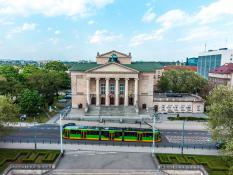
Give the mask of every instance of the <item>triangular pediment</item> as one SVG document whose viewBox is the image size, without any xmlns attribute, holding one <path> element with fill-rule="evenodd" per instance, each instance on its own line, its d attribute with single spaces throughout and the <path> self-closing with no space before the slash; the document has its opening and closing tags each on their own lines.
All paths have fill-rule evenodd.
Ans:
<svg viewBox="0 0 233 175">
<path fill-rule="evenodd" d="M 109 58 L 110 57 L 114 54 L 116 54 L 118 58 L 122 57 L 125 58 L 125 57 L 129 58 L 130 56 L 121 52 L 113 50 L 112 51 L 98 55 L 97 57 L 105 57 Z"/>
<path fill-rule="evenodd" d="M 109 64 L 101 65 L 98 67 L 91 69 L 85 72 L 94 73 L 117 73 L 115 72 L 120 73 L 138 73 L 138 71 L 134 69 L 128 67 L 121 64 L 115 63 L 107 63 Z"/>
</svg>

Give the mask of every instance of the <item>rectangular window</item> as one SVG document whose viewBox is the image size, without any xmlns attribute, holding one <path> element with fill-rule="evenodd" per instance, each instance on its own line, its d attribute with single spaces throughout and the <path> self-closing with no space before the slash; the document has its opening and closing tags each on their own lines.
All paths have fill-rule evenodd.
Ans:
<svg viewBox="0 0 233 175">
<path fill-rule="evenodd" d="M 181 111 L 185 111 L 185 105 L 181 105 Z"/>
<path fill-rule="evenodd" d="M 186 107 L 188 111 L 191 111 L 191 105 L 189 105 Z"/>
<path fill-rule="evenodd" d="M 165 111 L 165 105 L 162 105 L 162 111 Z"/>
<path fill-rule="evenodd" d="M 200 105 L 197 106 L 197 111 L 200 111 Z"/>
<path fill-rule="evenodd" d="M 113 84 L 110 84 L 110 93 L 113 94 L 115 93 L 115 84 L 111 83 Z"/>
<path fill-rule="evenodd" d="M 101 96 L 102 95 L 106 94 L 105 93 L 105 84 L 101 84 L 100 89 Z"/>
<path fill-rule="evenodd" d="M 123 83 L 120 83 L 120 94 L 124 94 L 124 91 L 125 87 Z"/>
</svg>

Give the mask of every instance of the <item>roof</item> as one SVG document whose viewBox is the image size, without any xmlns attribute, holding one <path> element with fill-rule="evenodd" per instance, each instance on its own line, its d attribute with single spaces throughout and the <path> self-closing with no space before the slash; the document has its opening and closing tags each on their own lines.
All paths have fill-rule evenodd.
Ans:
<svg viewBox="0 0 233 175">
<path fill-rule="evenodd" d="M 227 63 L 222 66 L 216 68 L 211 71 L 210 72 L 210 73 L 225 74 L 229 74 L 233 73 L 233 63 Z"/>
<path fill-rule="evenodd" d="M 156 70 L 157 69 L 163 68 L 162 67 L 162 65 L 160 63 L 156 62 L 133 62 L 130 64 L 123 64 L 124 66 L 137 70 L 141 72 L 152 72 Z M 102 65 L 100 64 L 95 63 L 97 62 L 90 62 L 88 63 L 77 63 L 73 65 L 70 69 L 70 71 L 78 71 L 82 72 L 86 71 L 90 69 L 91 69 L 95 68 Z"/>
<path fill-rule="evenodd" d="M 169 101 L 172 102 L 182 102 L 180 101 L 185 102 L 183 101 L 188 102 L 192 102 L 194 101 L 203 102 L 203 99 L 199 96 L 193 94 L 183 93 L 154 93 L 154 101 L 159 102 Z"/>
<path fill-rule="evenodd" d="M 197 66 L 180 66 L 176 65 L 178 66 L 175 65 L 173 66 L 165 66 L 163 67 L 165 71 L 166 70 L 186 70 L 195 71 L 196 73 L 197 69 Z"/>
<path fill-rule="evenodd" d="M 113 127 L 106 127 L 90 126 L 81 126 L 75 125 L 77 126 L 67 126 L 63 129 L 68 129 L 73 130 L 82 129 L 97 130 L 117 130 L 132 131 L 141 131 L 152 132 L 152 128 L 150 129 L 151 128 L 146 129 L 148 128 L 129 128 Z M 156 131 L 159 131 L 157 128 Z"/>
</svg>

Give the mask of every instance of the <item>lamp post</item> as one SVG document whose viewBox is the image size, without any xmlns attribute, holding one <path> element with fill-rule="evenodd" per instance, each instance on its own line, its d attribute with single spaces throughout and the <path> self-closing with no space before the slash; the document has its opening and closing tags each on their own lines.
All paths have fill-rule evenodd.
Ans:
<svg viewBox="0 0 233 175">
<path fill-rule="evenodd" d="M 34 139 L 35 151 L 37 148 L 37 142 L 36 131 L 36 127 L 35 122 L 36 124 L 35 119 L 35 115 L 34 118 Z"/>
<path fill-rule="evenodd" d="M 184 132 L 185 120 L 183 120 L 182 133 L 182 140 L 181 153 L 183 156 L 184 143 Z"/>
<path fill-rule="evenodd" d="M 152 154 L 156 153 L 155 152 L 155 123 L 158 116 L 158 113 L 156 112 L 154 113 L 153 114 L 153 128 L 152 126 L 153 129 L 152 134 L 153 132 L 153 136 L 152 149 Z"/>
<path fill-rule="evenodd" d="M 62 132 L 63 129 L 62 128 L 61 117 L 62 119 L 62 115 L 60 112 L 60 117 L 59 121 L 60 125 L 60 151 L 62 155 L 63 153 L 63 145 Z"/>
</svg>

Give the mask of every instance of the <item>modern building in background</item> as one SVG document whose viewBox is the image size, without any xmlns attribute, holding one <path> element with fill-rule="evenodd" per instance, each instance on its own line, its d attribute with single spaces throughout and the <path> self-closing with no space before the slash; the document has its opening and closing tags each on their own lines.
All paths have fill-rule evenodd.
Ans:
<svg viewBox="0 0 233 175">
<path fill-rule="evenodd" d="M 208 50 L 208 52 L 206 52 L 199 54 L 198 59 L 197 66 L 197 70 L 198 74 L 207 79 L 208 79 L 208 75 L 210 71 L 226 63 L 230 63 L 233 58 L 233 50 L 226 48 L 222 48 L 218 50 Z"/>
<path fill-rule="evenodd" d="M 198 60 L 198 58 L 196 57 L 192 57 L 190 58 L 186 58 L 186 60 L 185 65 L 188 66 L 197 66 Z"/>
<path fill-rule="evenodd" d="M 224 64 L 224 65 L 214 69 L 209 73 L 209 78 L 208 78 L 212 85 L 213 84 L 216 88 L 216 86 L 223 85 L 233 88 L 233 63 L 228 63 Z"/>
</svg>

